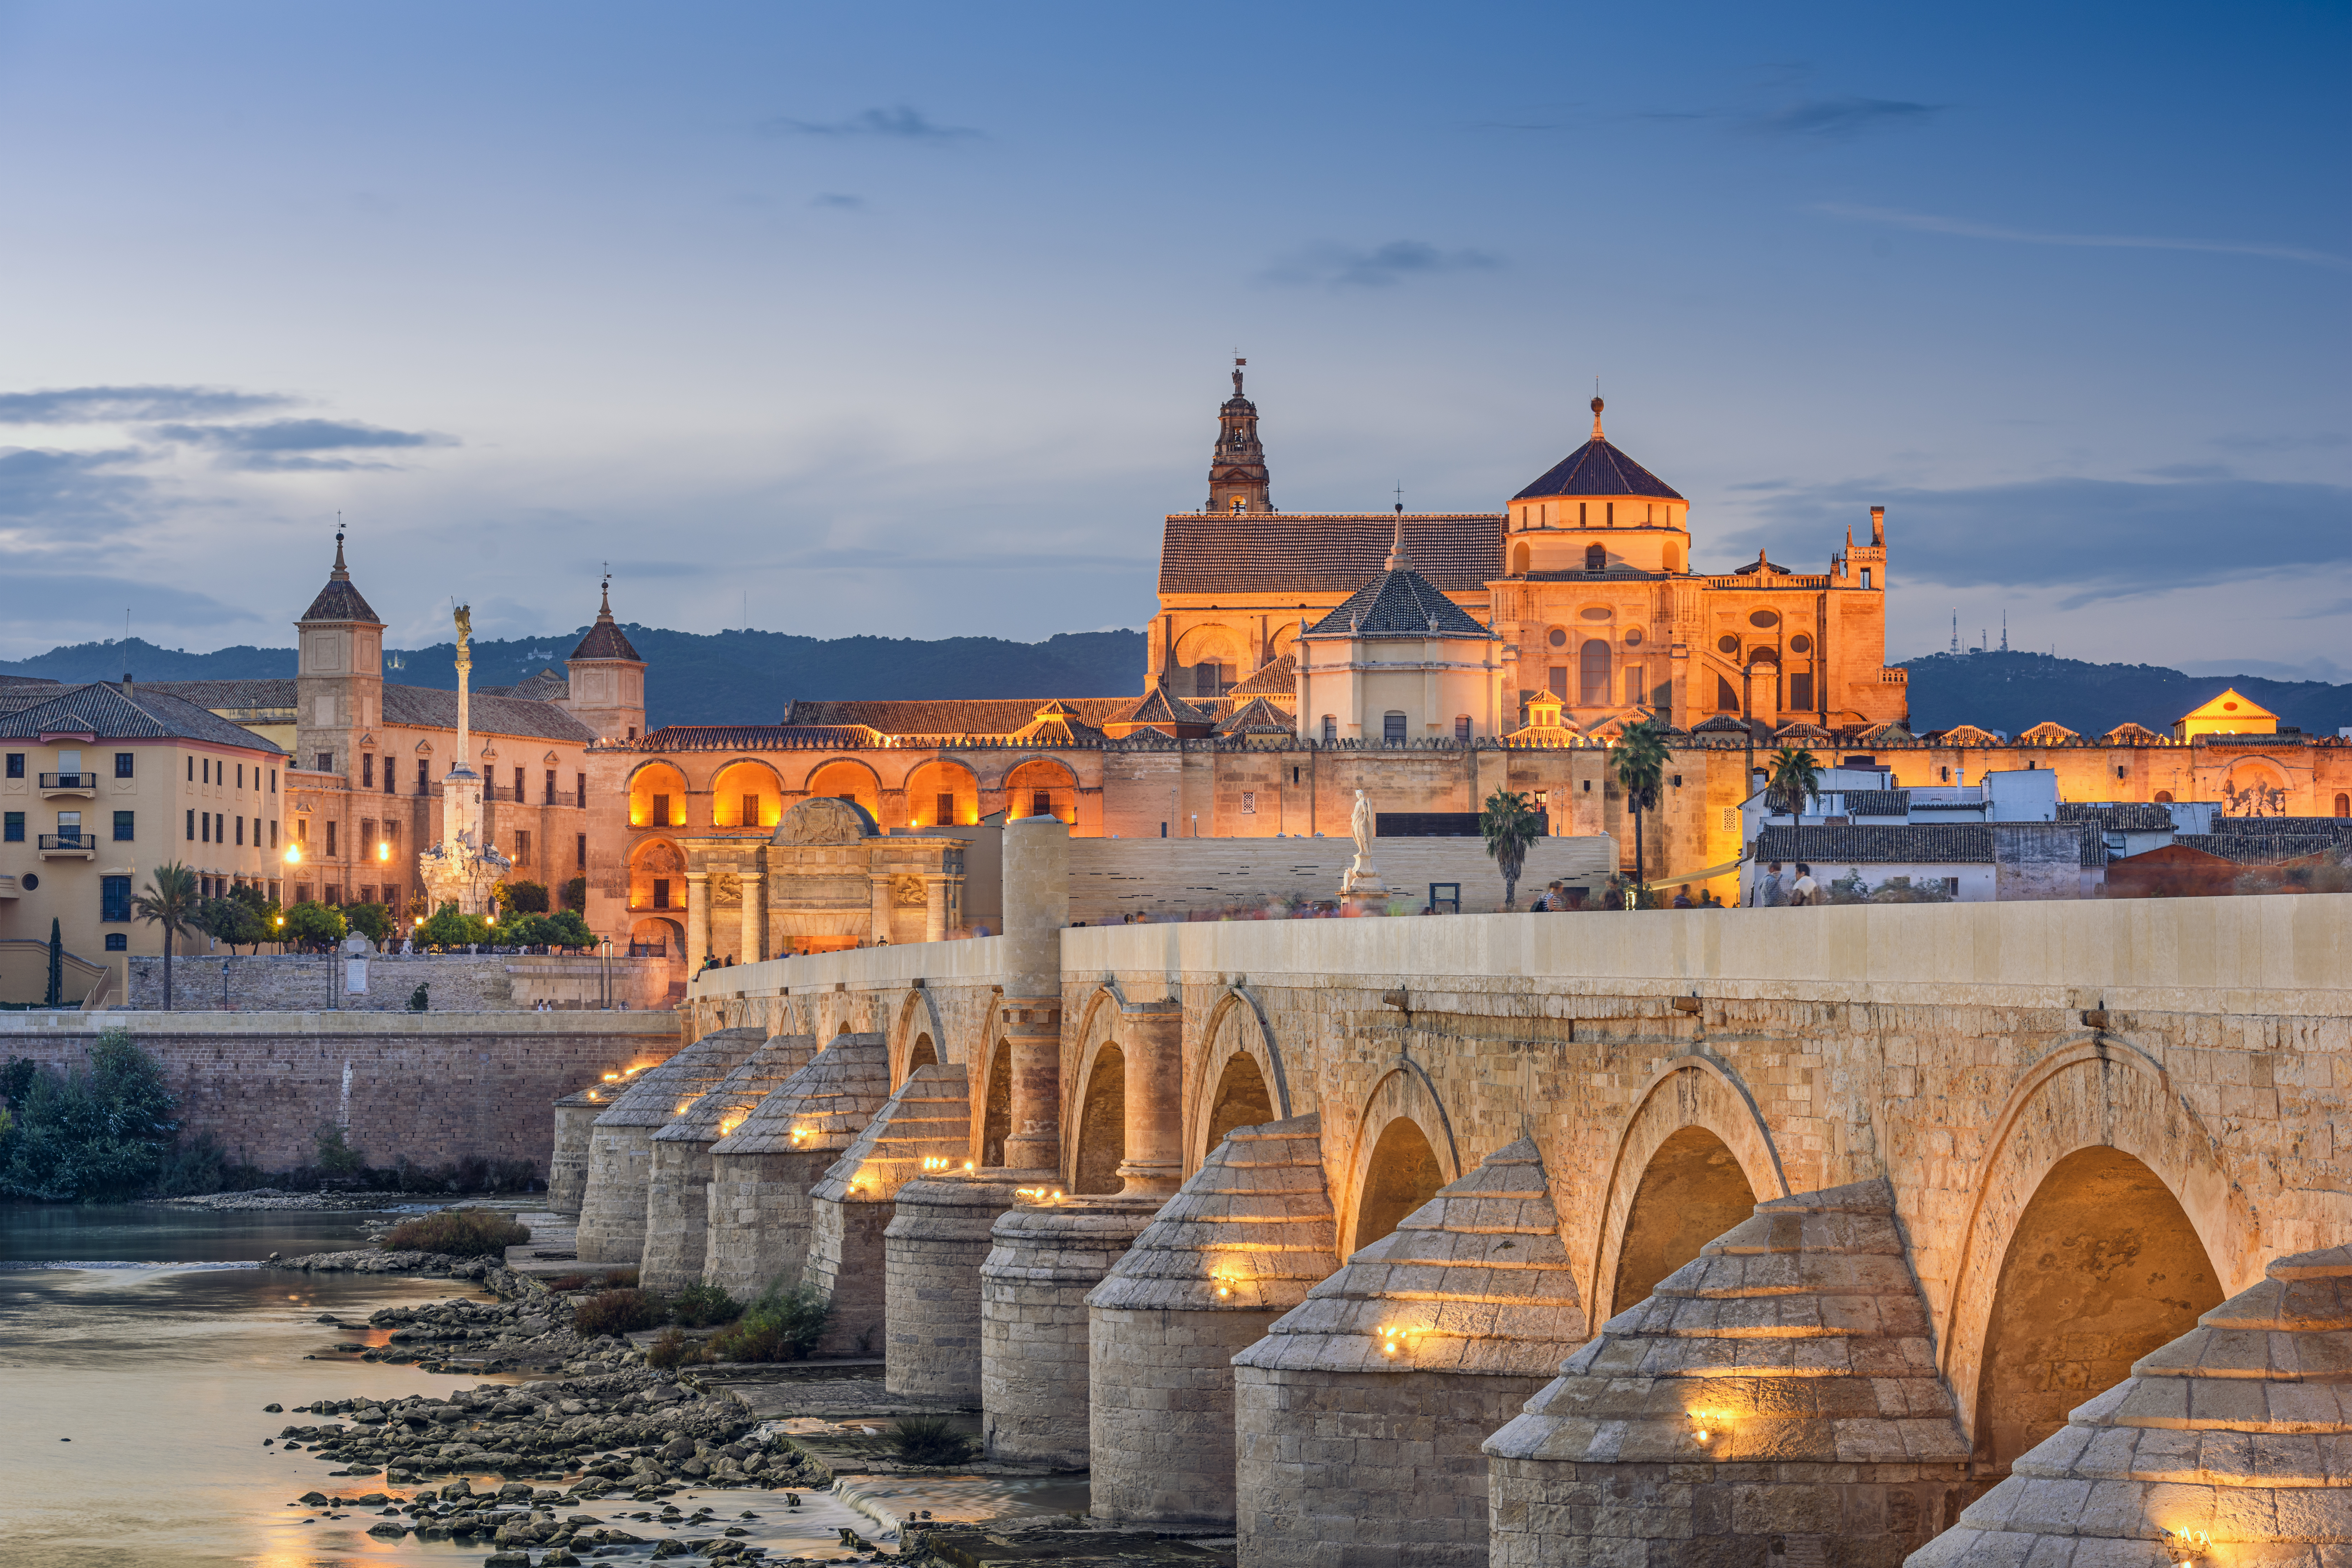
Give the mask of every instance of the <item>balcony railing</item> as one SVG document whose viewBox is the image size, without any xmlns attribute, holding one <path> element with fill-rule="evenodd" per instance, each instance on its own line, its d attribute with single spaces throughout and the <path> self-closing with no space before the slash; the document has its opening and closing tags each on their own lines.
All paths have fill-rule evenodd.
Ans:
<svg viewBox="0 0 2352 1568">
<path fill-rule="evenodd" d="M 42 854 L 93 854 L 98 847 L 98 837 L 92 831 L 39 835 L 38 848 Z"/>
<path fill-rule="evenodd" d="M 61 794 L 93 794 L 98 790 L 99 775 L 92 773 L 46 773 L 38 774 L 38 787 L 45 795 Z"/>
</svg>

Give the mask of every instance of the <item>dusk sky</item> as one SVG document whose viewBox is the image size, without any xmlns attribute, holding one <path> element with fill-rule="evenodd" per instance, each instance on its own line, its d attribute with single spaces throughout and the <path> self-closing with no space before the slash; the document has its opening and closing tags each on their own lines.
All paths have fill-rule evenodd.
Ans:
<svg viewBox="0 0 2352 1568">
<path fill-rule="evenodd" d="M 1584 439 L 1597 376 L 1612 440 L 1691 499 L 1696 566 L 1819 570 L 1874 501 L 1889 508 L 1890 658 L 1944 648 L 1951 619 L 2072 657 L 2352 680 L 2351 5 L 2036 6 L 139 5 L 0 5 L 0 658 L 133 631 L 165 646 L 287 645 L 347 520 L 356 578 L 399 646 L 446 638 L 450 598 L 472 601 L 480 636 L 557 634 L 587 619 L 606 560 L 623 617 L 681 629 L 1023 638 L 1147 620 L 1162 512 L 1199 507 L 1231 354 L 1245 353 L 1280 509 L 1492 510 Z"/>
</svg>

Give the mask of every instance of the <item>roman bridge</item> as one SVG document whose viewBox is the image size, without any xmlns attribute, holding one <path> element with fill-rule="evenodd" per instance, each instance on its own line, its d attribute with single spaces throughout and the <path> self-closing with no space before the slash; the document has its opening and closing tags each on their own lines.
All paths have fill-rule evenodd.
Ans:
<svg viewBox="0 0 2352 1568">
<path fill-rule="evenodd" d="M 668 1277 L 710 1275 L 741 1292 L 778 1271 L 834 1294 L 833 1350 L 887 1348 L 892 1385 L 967 1395 L 1000 1454 L 1089 1465 L 1099 1519 L 1237 1524 L 1244 1563 L 1664 1562 L 1714 1540 L 1736 1559 L 1893 1563 L 1931 1538 L 1951 1554 L 1960 1511 L 2047 1438 L 2213 1310 L 2264 1285 L 2270 1265 L 2352 1240 L 2352 1180 L 2336 1140 L 2352 1130 L 2352 896 L 1252 921 L 1064 929 L 1060 825 L 1034 818 L 1007 829 L 1005 936 L 778 960 L 705 973 L 689 991 L 688 1047 L 646 1077 L 637 1119 L 593 1106 L 557 1131 L 587 1168 L 580 1256 L 656 1263 L 665 1235 L 695 1234 Z M 2281 1430 L 2338 1435 L 2326 1519 L 2351 1525 L 2352 1384 L 2344 1403 Z M 2142 1544 L 2175 1526 L 2154 1503 L 2105 1533 Z M 2264 1484 L 2305 1485 L 2331 1461 L 2293 1459 Z"/>
</svg>

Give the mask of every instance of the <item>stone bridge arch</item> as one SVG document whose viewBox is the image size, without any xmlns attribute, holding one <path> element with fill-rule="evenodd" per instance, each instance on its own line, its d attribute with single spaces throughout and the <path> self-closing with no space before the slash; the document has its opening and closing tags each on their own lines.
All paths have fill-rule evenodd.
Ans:
<svg viewBox="0 0 2352 1568">
<path fill-rule="evenodd" d="M 1746 1088 L 1730 1068 L 1709 1053 L 1691 1053 L 1672 1058 L 1645 1083 L 1618 1139 L 1604 1192 L 1592 1270 L 1586 1286 L 1595 1325 L 1635 1304 L 1664 1273 L 1697 1254 L 1698 1247 L 1745 1218 L 1754 1203 L 1790 1195 L 1773 1135 Z M 1633 1278 L 1628 1276 L 1628 1237 L 1633 1242 Z M 1638 1293 L 1619 1300 L 1621 1284 Z"/>
<path fill-rule="evenodd" d="M 1463 1167 L 1449 1113 L 1425 1071 L 1408 1058 L 1400 1058 L 1373 1087 L 1355 1121 L 1344 1179 L 1336 1187 L 1342 1206 L 1337 1216 L 1342 1259 L 1391 1233 L 1402 1219 L 1435 1195 L 1438 1189 L 1461 1177 Z"/>
<path fill-rule="evenodd" d="M 1110 987 L 1099 987 L 1089 999 L 1077 1035 L 1075 1069 L 1069 1078 L 1063 1114 L 1070 1151 L 1063 1178 L 1069 1192 L 1096 1194 L 1118 1193 L 1123 1184 L 1117 1173 L 1125 1153 L 1125 1104 L 1128 1054 L 1118 1037 L 1122 1014 L 1119 997 Z"/>
<path fill-rule="evenodd" d="M 887 1037 L 892 1087 L 896 1090 L 918 1067 L 953 1059 L 947 1048 L 947 1037 L 935 1003 L 927 987 L 910 988 L 897 1008 L 895 1023 Z"/>
<path fill-rule="evenodd" d="M 2137 1337 L 2160 1343 L 2192 1326 L 2196 1314 L 2261 1278 L 2260 1228 L 2243 1192 L 2220 1163 L 2217 1141 L 2174 1089 L 2162 1064 L 2117 1036 L 2092 1033 L 2062 1045 L 2021 1076 L 1991 1126 L 1961 1225 L 1949 1242 L 1957 1251 L 1949 1289 L 1938 1305 L 1942 1370 L 1979 1459 L 2003 1468 L 2022 1436 L 1997 1444 L 1985 1415 L 1988 1358 L 2048 1268 L 2073 1268 L 2101 1302 L 2093 1316 L 2140 1325 Z M 2043 1390 L 2071 1407 L 2122 1378 L 2099 1369 L 2130 1359 L 2126 1346 L 2107 1355 L 2086 1344 L 2065 1353 L 2074 1374 Z M 1993 1381 L 2005 1387 L 2020 1375 L 2013 1352 Z M 2211 1278 L 2196 1281 L 2200 1263 Z"/>
<path fill-rule="evenodd" d="M 1003 1167 L 1004 1143 L 1011 1132 L 1012 1047 L 1003 1030 L 1003 1006 L 986 1007 L 981 1037 L 973 1053 L 972 1145 L 976 1164 L 984 1167 Z"/>
<path fill-rule="evenodd" d="M 1231 1129 L 1294 1116 L 1284 1059 L 1260 1006 L 1240 987 L 1229 987 L 1212 1010 L 1201 1035 L 1197 1073 L 1187 1100 L 1185 1173 L 1197 1172 L 1208 1154 Z"/>
</svg>

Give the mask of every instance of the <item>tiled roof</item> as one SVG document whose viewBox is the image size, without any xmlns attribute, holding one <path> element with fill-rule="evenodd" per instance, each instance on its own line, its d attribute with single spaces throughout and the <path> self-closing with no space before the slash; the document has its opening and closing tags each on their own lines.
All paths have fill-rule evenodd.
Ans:
<svg viewBox="0 0 2352 1568">
<path fill-rule="evenodd" d="M 633 662 L 644 662 L 616 622 L 606 612 L 600 615 L 568 658 L 572 660 L 624 660 Z"/>
<path fill-rule="evenodd" d="M 1514 500 L 1565 496 L 1643 496 L 1679 500 L 1685 498 L 1598 435 L 1516 495 Z"/>
<path fill-rule="evenodd" d="M 1318 622 L 1306 636 L 1317 637 L 1389 637 L 1416 638 L 1437 637 L 1492 639 L 1495 636 L 1409 564 L 1382 572 Z"/>
<path fill-rule="evenodd" d="M 53 693 L 61 688 L 63 683 L 49 678 L 0 674 L 0 690 L 8 690 L 19 689 L 45 689 Z"/>
<path fill-rule="evenodd" d="M 1165 521 L 1159 584 L 1160 594 L 1260 594 L 1352 592 L 1380 574 L 1392 542 L 1396 519 L 1385 514 L 1275 515 L 1177 514 Z M 1408 549 L 1419 569 L 1439 588 L 1456 592 L 1475 590 L 1503 574 L 1503 519 L 1498 515 L 1408 515 L 1403 519 Z"/>
<path fill-rule="evenodd" d="M 2193 737 L 2192 743 L 2200 745 L 2294 748 L 2311 744 L 2311 736 L 2300 733 L 2208 733 Z"/>
<path fill-rule="evenodd" d="M 2220 833 L 2210 835 L 2178 834 L 2175 844 L 2205 852 L 2241 865 L 2273 865 L 2324 854 L 2339 847 L 2339 839 L 2313 834 L 2255 835 L 2247 833 Z"/>
<path fill-rule="evenodd" d="M 1775 739 L 1806 739 L 1832 740 L 1836 738 L 1830 731 L 1817 724 L 1800 719 L 1781 726 L 1773 732 Z"/>
<path fill-rule="evenodd" d="M 2335 838 L 2352 838 L 2352 818 L 2326 816 L 2287 816 L 2245 817 L 2218 816 L 2212 825 L 2219 835 L 2274 837 L 2313 835 Z"/>
<path fill-rule="evenodd" d="M 1295 695 L 1297 666 L 1296 655 L 1286 650 L 1278 658 L 1262 668 L 1247 679 L 1230 689 L 1229 695 L 1244 696 L 1265 694 Z"/>
<path fill-rule="evenodd" d="M 2112 743 L 2131 744 L 2157 742 L 2162 739 L 2156 731 L 2134 721 L 2126 721 L 2105 734 L 2100 739 Z"/>
<path fill-rule="evenodd" d="M 1864 731 L 1854 738 L 1856 742 L 1863 744 L 1885 744 L 1910 742 L 1917 738 L 1900 723 L 1889 722 Z"/>
<path fill-rule="evenodd" d="M 2022 743 L 2043 742 L 2060 742 L 2080 739 L 2079 733 L 2053 721 L 2042 721 L 2020 733 L 2018 740 Z"/>
<path fill-rule="evenodd" d="M 1214 716 L 1212 712 L 1174 698 L 1163 685 L 1157 685 L 1124 710 L 1114 714 L 1106 721 L 1124 724 L 1163 723 L 1206 726 L 1213 723 Z"/>
<path fill-rule="evenodd" d="M 1048 699 L 1016 699 L 793 700 L 781 722 L 785 726 L 857 725 L 891 736 L 1009 736 L 1031 723 Z M 1066 704 L 1087 727 L 1097 729 L 1135 700 L 1129 697 L 1066 699 Z"/>
<path fill-rule="evenodd" d="M 2057 806 L 2057 821 L 2094 825 L 2105 831 L 2131 832 L 2170 831 L 2174 825 L 2170 813 L 2159 803 L 2061 804 Z"/>
<path fill-rule="evenodd" d="M 652 752 L 701 751 L 754 752 L 770 749 L 820 747 L 850 750 L 875 747 L 884 737 L 863 725 L 670 725 L 648 732 L 633 743 L 635 750 Z"/>
<path fill-rule="evenodd" d="M 561 709 L 526 698 L 477 694 L 469 699 L 469 721 L 473 731 L 588 743 L 598 739 L 593 730 Z M 383 689 L 383 717 L 385 724 L 456 731 L 457 695 L 452 690 L 386 684 Z"/>
<path fill-rule="evenodd" d="M 139 689 L 163 691 L 207 709 L 249 710 L 283 709 L 290 718 L 297 706 L 297 686 L 294 678 L 260 678 L 241 679 L 212 679 L 141 684 Z"/>
<path fill-rule="evenodd" d="M 511 696 L 539 701 L 554 701 L 569 695 L 569 681 L 551 668 L 544 668 L 510 687 L 477 687 L 472 689 L 474 696 Z"/>
<path fill-rule="evenodd" d="M 1296 723 L 1287 713 L 1275 706 L 1263 696 L 1255 698 L 1217 722 L 1213 732 L 1223 735 L 1244 734 L 1287 734 L 1296 731 Z"/>
<path fill-rule="evenodd" d="M 1906 790 L 1846 791 L 1843 797 L 1847 816 L 1909 816 L 1909 792 Z"/>
<path fill-rule="evenodd" d="M 1803 861 L 1816 865 L 1898 863 L 1936 864 L 1990 864 L 1993 859 L 1993 837 L 1990 826 L 1960 825 L 1767 826 L 1759 833 L 1752 858 L 1760 863 Z"/>
<path fill-rule="evenodd" d="M 356 587 L 339 571 L 322 588 L 309 608 L 300 618 L 300 622 L 357 622 L 383 625 Z"/>
<path fill-rule="evenodd" d="M 134 687 L 134 696 L 126 699 L 117 684 L 93 683 L 65 688 L 52 699 L 0 717 L 0 738 L 31 738 L 43 732 L 70 730 L 93 733 L 101 740 L 165 738 L 182 738 L 282 755 L 274 742 L 176 696 Z"/>
</svg>

